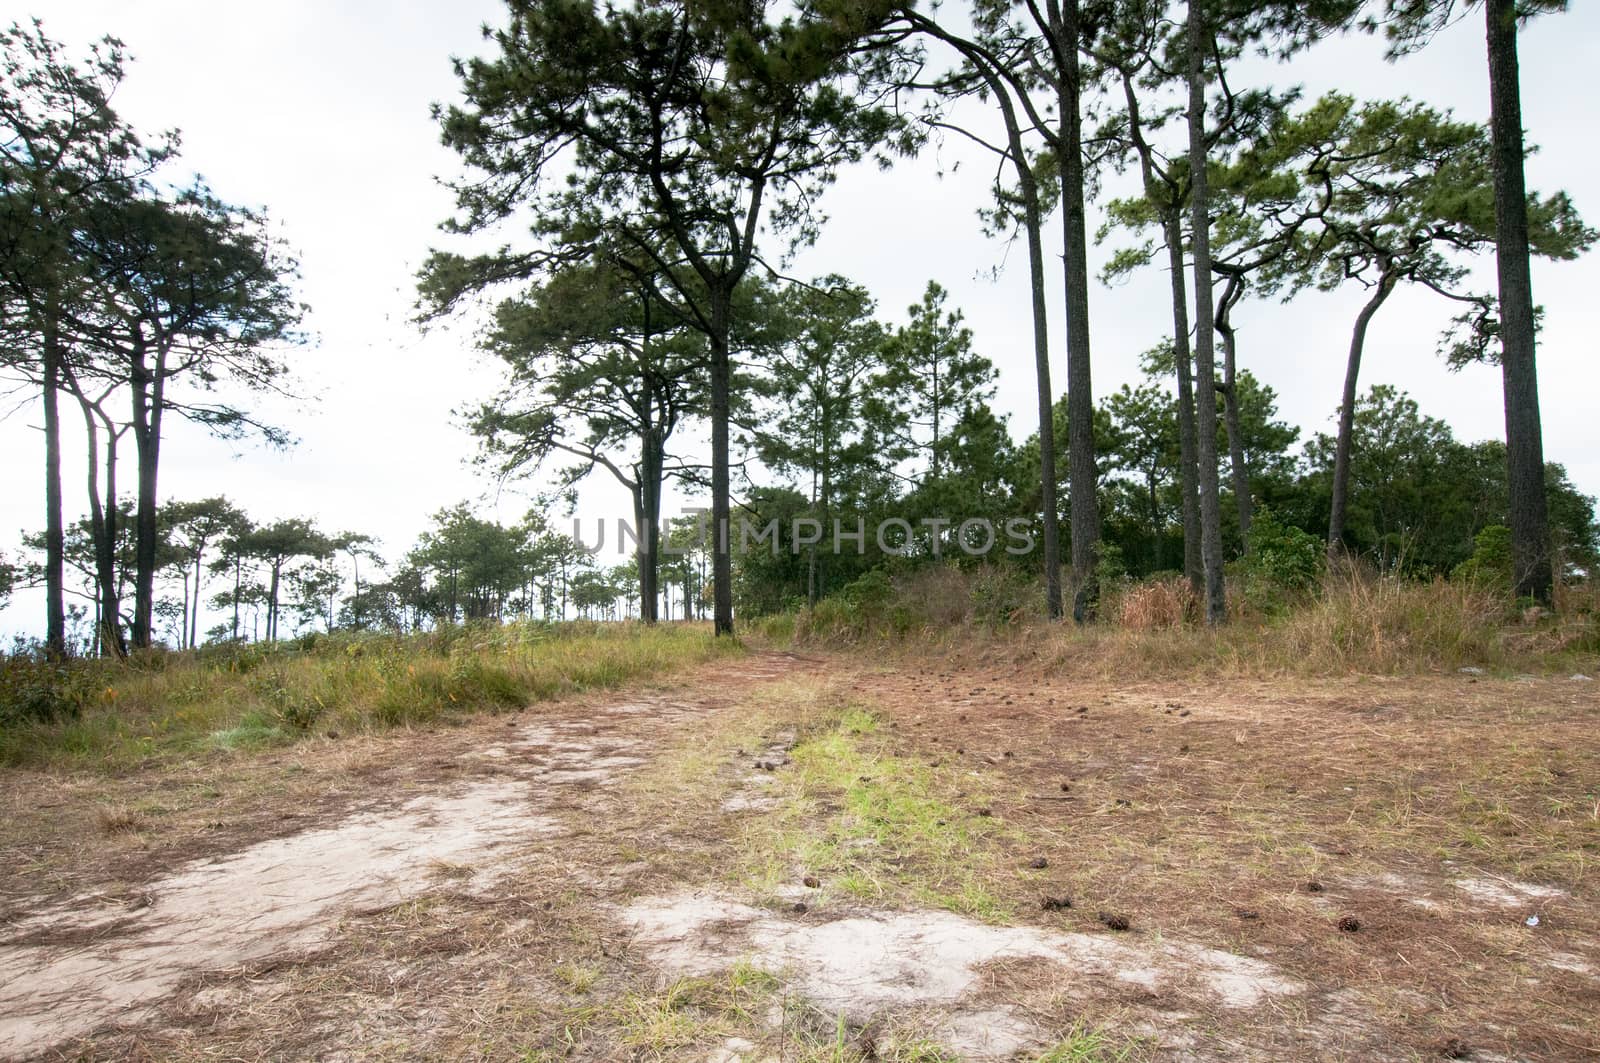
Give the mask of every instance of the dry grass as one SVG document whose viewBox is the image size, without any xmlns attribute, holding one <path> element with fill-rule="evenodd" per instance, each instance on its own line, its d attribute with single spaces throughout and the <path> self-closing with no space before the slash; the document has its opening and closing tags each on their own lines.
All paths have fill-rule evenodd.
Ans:
<svg viewBox="0 0 1600 1063">
<path fill-rule="evenodd" d="M 97 807 L 95 817 L 97 826 L 101 833 L 110 835 L 135 833 L 145 824 L 144 818 L 139 812 L 124 805 L 101 806 Z"/>
<path fill-rule="evenodd" d="M 916 612 L 934 583 L 952 596 L 993 594 L 994 576 L 967 577 L 957 569 L 940 569 L 938 579 L 926 575 L 908 583 L 902 596 L 869 616 L 832 602 L 814 612 L 770 619 L 757 626 L 764 637 L 779 644 L 855 647 L 865 645 L 908 662 L 932 652 L 1001 650 L 1025 661 L 1049 660 L 1057 674 L 1088 678 L 1178 678 L 1191 675 L 1333 677 L 1353 674 L 1416 675 L 1476 668 L 1500 674 L 1600 674 L 1600 613 L 1592 588 L 1563 588 L 1564 611 L 1551 615 L 1514 609 L 1500 594 L 1471 583 L 1386 579 L 1348 569 L 1330 578 L 1317 593 L 1299 594 L 1271 613 L 1230 591 L 1230 623 L 1215 629 L 1199 623 L 1199 610 L 1183 580 L 1164 580 L 1116 589 L 1104 602 L 1106 619 L 1085 625 L 1050 625 L 1037 618 L 1037 590 L 1029 592 L 1027 609 L 1011 623 L 973 622 L 934 624 Z"/>
<path fill-rule="evenodd" d="M 1179 578 L 1137 584 L 1120 596 L 1116 604 L 1118 626 L 1128 630 L 1140 632 L 1172 628 L 1185 624 L 1194 613 L 1195 599 L 1192 589 L 1186 580 Z"/>
<path fill-rule="evenodd" d="M 903 740 L 902 756 L 937 757 L 956 780 L 975 769 L 998 789 L 989 799 L 1006 859 L 984 881 L 1000 906 L 1024 920 L 1101 933 L 1099 912 L 1125 915 L 1135 936 L 1180 939 L 1267 958 L 1313 989 L 1267 1014 L 1210 1014 L 1161 1033 L 1164 1044 L 1182 1044 L 1180 1029 L 1211 1048 L 1228 1041 L 1272 1048 L 1274 1058 L 1430 1057 L 1449 1038 L 1512 1058 L 1569 1059 L 1598 1050 L 1587 1018 L 1600 1003 L 1600 789 L 1600 700 L 1591 684 L 1468 677 L 1287 682 L 1234 679 L 1117 683 L 1071 678 L 995 642 L 982 657 L 930 655 L 916 670 L 874 667 L 852 687 Z M 1130 1001 L 1107 999 L 1086 1010 L 1082 996 L 1051 1006 L 1038 977 L 1006 989 L 1063 1020 L 1080 1013 L 1100 1023 Z M 1042 914 L 1043 896 L 1071 897 L 1073 908 Z M 1047 858 L 1047 872 L 1017 871 L 1035 853 Z"/>
<path fill-rule="evenodd" d="M 146 657 L 126 662 L 80 661 L 60 671 L 22 659 L 0 659 L 0 764 L 125 767 L 158 759 L 287 745 L 314 735 L 337 737 L 398 727 L 430 726 L 441 720 L 484 711 L 500 712 L 584 690 L 611 689 L 633 679 L 667 674 L 739 647 L 713 639 L 706 625 L 515 625 L 448 629 L 414 636 L 374 635 L 321 638 L 307 644 L 257 645 Z M 29 714 L 18 707 L 55 697 L 59 711 Z"/>
</svg>

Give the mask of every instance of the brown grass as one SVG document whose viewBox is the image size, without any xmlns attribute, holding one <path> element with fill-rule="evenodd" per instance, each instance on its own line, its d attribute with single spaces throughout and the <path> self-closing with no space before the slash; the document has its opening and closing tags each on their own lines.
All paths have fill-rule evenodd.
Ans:
<svg viewBox="0 0 1600 1063">
<path fill-rule="evenodd" d="M 1143 632 L 1177 627 L 1186 623 L 1193 613 L 1196 604 L 1192 589 L 1187 581 L 1180 577 L 1137 584 L 1120 596 L 1116 604 L 1118 626 L 1132 631 Z"/>
<path fill-rule="evenodd" d="M 1565 588 L 1563 613 L 1526 615 L 1494 591 L 1467 582 L 1390 580 L 1349 568 L 1330 578 L 1319 591 L 1290 597 L 1281 609 L 1266 611 L 1230 587 L 1230 622 L 1215 629 L 1200 623 L 1198 604 L 1181 578 L 1133 585 L 1108 593 L 1101 621 L 1081 625 L 1045 623 L 1036 615 L 1041 592 L 1029 591 L 1029 608 L 1006 623 L 932 623 L 917 613 L 929 587 L 938 586 L 958 602 L 943 608 L 954 613 L 966 595 L 990 594 L 994 578 L 942 569 L 910 582 L 881 618 L 856 614 L 832 601 L 816 611 L 766 620 L 757 629 L 775 642 L 847 648 L 866 645 L 909 664 L 928 652 L 1007 652 L 1020 662 L 1049 661 L 1056 674 L 1087 678 L 1180 678 L 1193 675 L 1247 677 L 1439 674 L 1470 668 L 1501 674 L 1600 674 L 1600 614 L 1591 588 Z"/>
<path fill-rule="evenodd" d="M 134 833 L 144 826 L 145 820 L 138 812 L 123 805 L 99 806 L 96 810 L 95 818 L 98 829 L 103 833 L 109 835 Z"/>
</svg>

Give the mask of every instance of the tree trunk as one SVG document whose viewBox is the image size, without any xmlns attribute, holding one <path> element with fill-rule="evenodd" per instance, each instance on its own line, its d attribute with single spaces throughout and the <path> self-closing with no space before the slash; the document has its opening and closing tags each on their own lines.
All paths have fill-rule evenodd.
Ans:
<svg viewBox="0 0 1600 1063">
<path fill-rule="evenodd" d="M 278 600 L 280 585 L 281 562 L 275 560 L 272 564 L 268 598 L 267 637 L 268 642 L 275 642 L 277 638 Z"/>
<path fill-rule="evenodd" d="M 1248 469 L 1245 456 L 1236 384 L 1236 331 L 1231 322 L 1231 310 L 1242 294 L 1242 283 L 1237 275 L 1231 275 L 1219 301 L 1214 323 L 1216 331 L 1223 339 L 1224 362 L 1223 379 L 1220 389 L 1224 404 L 1224 424 L 1228 440 L 1231 478 L 1236 504 L 1242 547 L 1247 552 L 1252 510 Z"/>
<path fill-rule="evenodd" d="M 1012 154 L 1024 207 L 1024 223 L 1028 253 L 1039 428 L 1040 475 L 1043 560 L 1047 613 L 1051 620 L 1059 620 L 1064 614 L 1059 535 L 1059 509 L 1056 491 L 1058 479 L 1054 433 L 1054 400 L 1051 380 L 1045 269 L 1042 242 L 1042 214 L 1036 181 L 1027 161 L 1016 120 L 1008 101 L 1005 106 L 1009 148 Z"/>
<path fill-rule="evenodd" d="M 1187 286 L 1184 273 L 1180 208 L 1174 203 L 1167 212 L 1166 229 L 1172 294 L 1174 357 L 1177 383 L 1178 421 L 1180 448 L 1180 481 L 1184 550 L 1184 570 L 1197 601 L 1202 598 L 1205 590 L 1199 498 L 1197 478 L 1198 464 L 1196 419 L 1187 302 Z"/>
<path fill-rule="evenodd" d="M 691 622 L 694 618 L 692 595 L 692 588 L 694 569 L 688 558 L 685 558 L 682 585 L 682 597 L 683 619 Z"/>
<path fill-rule="evenodd" d="M 1531 284 L 1517 44 L 1516 7 L 1514 0 L 1487 0 L 1485 5 L 1491 105 L 1491 125 L 1499 298 L 1501 318 L 1502 358 L 1514 588 L 1515 595 L 1549 605 L 1552 601 L 1553 577 L 1544 476 L 1541 421 L 1537 386 L 1535 326 Z"/>
<path fill-rule="evenodd" d="M 365 630 L 364 613 L 364 607 L 361 596 L 361 585 L 359 571 L 359 556 L 353 549 L 350 553 L 352 561 L 353 587 L 353 596 L 351 600 L 352 618 L 353 624 L 356 630 Z M 531 618 L 532 585 L 530 580 L 527 602 L 527 616 Z"/>
<path fill-rule="evenodd" d="M 1196 326 L 1195 334 L 1196 374 L 1204 391 L 1197 404 L 1197 451 L 1202 560 L 1205 578 L 1205 615 L 1208 625 L 1226 622 L 1227 613 L 1221 539 L 1215 403 L 1210 393 L 1215 376 L 1212 267 L 1209 243 L 1209 194 L 1206 170 L 1204 49 L 1207 38 L 1202 0 L 1187 0 L 1188 102 L 1189 157 L 1191 173 L 1192 252 L 1195 290 Z"/>
<path fill-rule="evenodd" d="M 190 616 L 188 644 L 191 649 L 197 645 L 197 627 L 201 601 L 202 587 L 202 558 L 204 547 L 203 542 L 196 550 L 194 566 L 194 598 L 195 606 Z"/>
<path fill-rule="evenodd" d="M 641 407 L 647 419 L 641 438 L 641 459 L 636 498 L 636 512 L 640 520 L 637 559 L 639 573 L 640 611 L 642 621 L 651 625 L 657 622 L 660 545 L 659 517 L 662 488 L 663 442 L 660 429 L 655 421 L 656 389 L 649 371 L 650 343 L 652 338 L 650 294 L 646 290 L 641 299 L 643 328 L 640 349 L 640 361 L 645 394 Z"/>
<path fill-rule="evenodd" d="M 99 656 L 109 655 L 111 642 L 105 630 L 106 604 L 110 592 L 114 590 L 114 578 L 108 580 L 104 560 L 111 552 L 107 547 L 105 513 L 101 499 L 99 484 L 99 469 L 100 455 L 97 423 L 91 402 L 79 391 L 77 396 L 84 418 L 88 445 L 87 450 L 86 477 L 90 511 L 90 528 L 94 561 L 96 625 L 92 651 Z"/>
<path fill-rule="evenodd" d="M 660 446 L 653 428 L 647 428 L 641 435 L 641 457 L 638 481 L 632 492 L 638 536 L 636 548 L 640 610 L 640 617 L 644 622 L 654 624 L 657 620 L 658 567 L 660 554 L 659 517 L 661 487 Z"/>
<path fill-rule="evenodd" d="M 1331 493 L 1327 549 L 1330 560 L 1336 559 L 1342 551 L 1347 502 L 1349 471 L 1351 457 L 1354 409 L 1357 399 L 1359 373 L 1365 340 L 1370 321 L 1392 291 L 1394 280 L 1386 272 L 1380 279 L 1378 288 L 1359 313 L 1353 330 L 1339 415 Z"/>
<path fill-rule="evenodd" d="M 235 552 L 235 584 L 233 597 L 232 640 L 236 643 L 239 638 L 240 616 L 240 602 L 242 583 L 242 553 Z"/>
<path fill-rule="evenodd" d="M 1197 601 L 1203 597 L 1204 587 L 1196 465 L 1195 418 L 1186 284 L 1184 274 L 1181 198 L 1175 181 L 1165 177 L 1159 180 L 1154 151 L 1143 135 L 1138 97 L 1131 73 L 1121 71 L 1130 132 L 1139 156 L 1145 190 L 1150 201 L 1160 203 L 1164 237 L 1168 255 L 1173 321 L 1173 348 L 1177 387 L 1180 464 L 1179 479 L 1183 533 L 1184 571 Z"/>
<path fill-rule="evenodd" d="M 929 369 L 931 381 L 930 399 L 931 403 L 932 433 L 929 483 L 938 483 L 940 475 L 942 394 L 940 389 L 939 374 L 940 365 L 938 349 L 938 322 L 936 317 L 933 326 L 934 334 Z"/>
<path fill-rule="evenodd" d="M 98 652 L 122 658 L 127 657 L 127 646 L 120 627 L 120 607 L 116 569 L 117 508 L 116 467 L 118 433 L 110 423 L 106 423 L 105 472 L 106 484 L 103 502 L 99 487 L 100 450 L 98 440 L 100 410 L 74 385 L 73 390 L 77 396 L 84 416 L 88 441 L 87 464 L 87 485 L 89 494 L 91 535 L 94 554 L 97 616 L 96 645 Z"/>
<path fill-rule="evenodd" d="M 653 431 L 646 434 L 651 437 L 645 444 L 635 511 L 641 523 L 637 554 L 639 577 L 638 582 L 641 620 L 651 624 L 657 622 L 658 571 L 660 550 L 659 519 L 661 487 L 660 456 L 660 442 L 653 440 Z"/>
<path fill-rule="evenodd" d="M 43 381 L 43 409 L 45 444 L 46 561 L 45 568 L 47 621 L 45 646 L 48 658 L 53 661 L 63 660 L 67 654 L 65 621 L 64 576 L 65 539 L 62 505 L 59 393 L 62 373 L 62 353 L 55 305 L 52 299 L 46 309 L 42 343 Z"/>
<path fill-rule="evenodd" d="M 135 603 L 132 643 L 135 648 L 148 648 L 153 642 L 154 582 L 158 541 L 156 497 L 162 413 L 164 404 L 165 351 L 158 351 L 155 369 L 152 373 L 146 364 L 144 341 L 136 334 L 133 361 L 134 430 L 138 468 L 137 498 L 135 520 Z"/>
<path fill-rule="evenodd" d="M 963 51 L 984 76 L 999 105 L 1007 133 L 1009 151 L 1018 177 L 1018 187 L 1024 209 L 1024 227 L 1027 241 L 1039 425 L 1040 476 L 1043 562 L 1047 613 L 1051 619 L 1059 619 L 1064 615 L 1059 534 L 1058 478 L 1054 432 L 1054 398 L 1051 378 L 1045 269 L 1042 242 L 1042 214 L 1036 177 L 1027 162 L 1017 116 L 1006 85 L 982 57 Z M 955 44 L 955 39 L 944 35 L 944 39 Z"/>
<path fill-rule="evenodd" d="M 1061 183 L 1066 303 L 1069 491 L 1074 620 L 1081 623 L 1090 617 L 1098 593 L 1095 578 L 1100 532 L 1093 433 L 1093 409 L 1089 317 L 1089 281 L 1082 144 L 1081 77 L 1077 50 L 1080 33 L 1078 0 L 1063 0 L 1060 12 L 1061 23 L 1057 38 L 1062 64 L 1058 86 L 1060 179 Z"/>
<path fill-rule="evenodd" d="M 734 632 L 732 597 L 729 441 L 731 356 L 728 347 L 728 320 L 730 292 L 722 291 L 714 295 L 710 341 L 712 485 L 712 544 L 714 599 L 714 628 L 716 636 L 732 636 Z"/>
</svg>

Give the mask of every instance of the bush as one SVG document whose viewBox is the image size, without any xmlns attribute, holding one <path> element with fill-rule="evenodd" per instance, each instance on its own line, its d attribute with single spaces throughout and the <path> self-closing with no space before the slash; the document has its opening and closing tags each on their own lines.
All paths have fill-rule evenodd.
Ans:
<svg viewBox="0 0 1600 1063">
<path fill-rule="evenodd" d="M 894 598 L 894 587 L 887 574 L 880 569 L 872 569 L 842 589 L 839 596 L 860 614 L 868 615 L 883 612 Z"/>
<path fill-rule="evenodd" d="M 76 718 L 101 696 L 115 697 L 115 688 L 102 688 L 89 668 L 82 663 L 52 663 L 30 654 L 0 657 L 0 727 L 37 722 L 52 722 Z"/>
<path fill-rule="evenodd" d="M 1247 553 L 1237 568 L 1243 580 L 1245 593 L 1251 604 L 1268 611 L 1281 610 L 1293 598 L 1313 588 L 1321 575 L 1325 554 L 1323 540 L 1299 528 L 1284 524 L 1264 505 L 1252 517 Z"/>
<path fill-rule="evenodd" d="M 969 571 L 969 594 L 974 620 L 990 627 L 1018 624 L 1031 616 L 1040 614 L 1039 602 L 1043 599 L 1039 583 L 1013 567 L 986 564 Z"/>
<path fill-rule="evenodd" d="M 1474 550 L 1471 556 L 1452 571 L 1451 578 L 1456 581 L 1505 587 L 1513 584 L 1513 567 L 1510 529 L 1502 525 L 1489 525 L 1478 532 L 1474 539 Z"/>
<path fill-rule="evenodd" d="M 1275 629 L 1277 649 L 1299 663 L 1330 673 L 1349 671 L 1389 673 L 1413 670 L 1452 669 L 1465 665 L 1495 666 L 1507 658 L 1504 630 L 1508 612 L 1504 598 L 1477 587 L 1436 580 L 1427 584 L 1397 577 L 1378 577 L 1352 570 L 1336 581 L 1331 579 L 1314 601 L 1286 616 Z"/>
<path fill-rule="evenodd" d="M 974 598 L 972 582 L 967 573 L 951 565 L 927 565 L 912 570 L 894 581 L 894 601 L 909 618 L 913 617 L 922 624 L 937 627 L 948 627 L 966 624 L 974 620 Z"/>
</svg>

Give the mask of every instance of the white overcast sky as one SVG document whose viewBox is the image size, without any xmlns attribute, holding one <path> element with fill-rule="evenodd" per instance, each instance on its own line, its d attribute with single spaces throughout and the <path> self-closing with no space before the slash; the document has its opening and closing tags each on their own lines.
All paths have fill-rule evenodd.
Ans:
<svg viewBox="0 0 1600 1063">
<path fill-rule="evenodd" d="M 301 439 L 288 453 L 238 447 L 174 426 L 163 451 L 162 498 L 227 494 L 259 521 L 304 514 L 326 527 L 378 534 L 392 558 L 412 543 L 432 511 L 465 499 L 482 499 L 482 512 L 511 521 L 526 508 L 525 496 L 499 495 L 464 463 L 474 448 L 452 411 L 491 392 L 497 375 L 473 350 L 468 327 L 421 335 L 409 324 L 414 272 L 452 206 L 436 177 L 456 172 L 456 157 L 440 145 L 428 105 L 457 98 L 449 57 L 482 49 L 479 27 L 502 17 L 496 0 L 440 2 L 60 0 L 31 5 L 2 0 L 0 21 L 44 17 L 46 32 L 74 52 L 105 33 L 121 37 L 134 59 L 116 105 L 142 131 L 181 128 L 184 148 L 175 181 L 199 171 L 226 200 L 266 208 L 301 260 L 314 344 L 292 356 L 307 401 L 266 404 L 265 411 Z M 931 278 L 945 285 L 1000 373 L 999 402 L 1018 438 L 1032 430 L 1034 388 L 1024 255 L 981 236 L 975 216 L 994 166 L 979 151 L 951 142 L 930 156 L 881 172 L 867 166 L 845 173 L 823 201 L 833 223 L 793 267 L 801 275 L 841 272 L 865 285 L 879 300 L 881 316 L 898 320 Z M 1591 222 L 1600 221 L 1600 172 L 1593 143 L 1600 124 L 1594 97 L 1574 86 L 1600 55 L 1600 4 L 1584 3 L 1527 27 L 1521 38 L 1523 103 L 1530 139 L 1542 146 L 1527 167 L 1531 189 L 1566 188 Z M 1546 450 L 1586 493 L 1600 494 L 1596 350 L 1600 337 L 1600 255 L 1571 263 L 1534 263 L 1535 297 L 1547 309 L 1539 359 Z M 1237 310 L 1241 363 L 1279 391 L 1282 415 L 1310 433 L 1329 429 L 1359 292 L 1301 296 L 1292 306 L 1249 301 Z M 1303 83 L 1309 96 L 1337 88 L 1363 98 L 1411 96 L 1485 122 L 1488 110 L 1482 23 L 1475 13 L 1420 54 L 1393 65 L 1383 61 L 1380 42 L 1361 36 L 1326 43 L 1288 67 L 1258 68 L 1278 84 Z M 1480 367 L 1449 374 L 1433 352 L 1453 308 L 1429 293 L 1401 292 L 1381 312 L 1370 333 L 1362 382 L 1400 385 L 1467 441 L 1503 435 L 1498 371 Z M 1091 294 L 1095 392 L 1101 396 L 1138 379 L 1137 357 L 1168 329 L 1167 279 L 1153 268 L 1112 289 L 1096 284 Z M 42 454 L 38 407 L 7 405 L 0 428 L 0 549 L 14 556 L 20 531 L 42 527 Z M 68 507 L 84 506 L 78 425 L 66 420 Z M 38 628 L 36 596 L 24 593 L 0 618 L 0 635 Z M 585 517 L 627 515 L 622 496 L 598 486 L 582 498 Z M 1064 382 L 1059 296 L 1051 304 L 1058 392 Z M 1492 285 L 1492 258 L 1484 258 L 1479 287 Z"/>
</svg>

